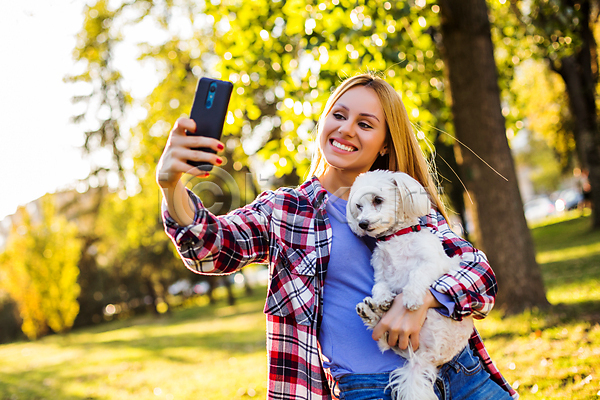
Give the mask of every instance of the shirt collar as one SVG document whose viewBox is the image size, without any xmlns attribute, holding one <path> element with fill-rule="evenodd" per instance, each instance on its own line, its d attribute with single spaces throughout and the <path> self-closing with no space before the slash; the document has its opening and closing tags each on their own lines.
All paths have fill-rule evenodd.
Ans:
<svg viewBox="0 0 600 400">
<path fill-rule="evenodd" d="M 302 184 L 299 188 L 299 191 L 303 192 L 307 197 L 315 209 L 324 209 L 327 201 L 327 192 L 322 186 L 320 182 L 316 176 L 313 176 Z"/>
</svg>

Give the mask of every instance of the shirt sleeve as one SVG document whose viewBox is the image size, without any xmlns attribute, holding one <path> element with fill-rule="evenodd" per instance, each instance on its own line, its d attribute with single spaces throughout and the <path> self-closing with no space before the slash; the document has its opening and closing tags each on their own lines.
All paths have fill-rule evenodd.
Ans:
<svg viewBox="0 0 600 400">
<path fill-rule="evenodd" d="M 440 307 L 436 307 L 435 310 L 440 314 L 446 317 L 450 317 L 454 312 L 455 307 L 454 302 L 451 296 L 447 294 L 438 292 L 434 289 L 430 288 L 431 293 L 442 306 Z"/>
<path fill-rule="evenodd" d="M 470 315 L 477 319 L 482 319 L 490 312 L 494 305 L 497 288 L 496 278 L 483 252 L 475 248 L 467 241 L 452 232 L 442 214 L 432 209 L 432 213 L 425 217 L 424 225 L 440 238 L 446 254 L 450 257 L 458 256 L 461 260 L 461 268 L 444 275 L 432 285 L 432 289 L 439 293 L 449 295 L 454 305 L 454 310 L 449 314 L 451 318 L 459 321 Z"/>
<path fill-rule="evenodd" d="M 164 199 L 162 206 L 163 223 L 167 234 L 174 244 L 180 256 L 188 268 L 196 273 L 209 274 L 232 274 L 247 264 L 263 262 L 267 259 L 269 251 L 269 239 L 268 228 L 271 212 L 270 208 L 272 192 L 265 192 L 252 203 L 222 216 L 216 216 L 210 213 L 203 205 L 200 199 L 192 192 L 187 190 L 195 212 L 192 224 L 185 226 L 181 226 L 170 216 Z"/>
</svg>

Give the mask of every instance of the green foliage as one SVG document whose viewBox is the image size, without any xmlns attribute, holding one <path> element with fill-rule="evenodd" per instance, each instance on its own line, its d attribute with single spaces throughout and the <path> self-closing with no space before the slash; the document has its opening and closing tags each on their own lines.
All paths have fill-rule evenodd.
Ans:
<svg viewBox="0 0 600 400">
<path fill-rule="evenodd" d="M 241 130 L 241 142 L 246 153 L 253 154 L 258 149 L 258 156 L 280 176 L 296 170 L 299 176 L 304 176 L 310 163 L 310 150 L 314 145 L 312 132 L 331 90 L 345 77 L 366 70 L 381 71 L 387 79 L 401 94 L 409 112 L 421 125 L 417 129 L 425 132 L 431 142 L 436 135 L 435 127 L 444 128 L 448 116 L 444 104 L 443 63 L 435 43 L 439 7 L 418 5 L 408 1 L 401 6 L 382 1 L 350 2 L 344 0 L 331 2 L 273 2 L 264 0 L 251 2 L 221 2 L 216 6 L 207 4 L 207 11 L 214 19 L 214 51 L 219 58 L 217 69 L 221 77 L 235 82 L 237 95 L 231 100 L 232 124 Z"/>
<path fill-rule="evenodd" d="M 4 253 L 0 255 L 2 263 L 0 271 L 3 276 L 2 285 L 18 305 L 19 312 L 23 321 L 22 330 L 31 339 L 35 339 L 47 333 L 49 326 L 54 332 L 63 333 L 71 328 L 79 310 L 77 299 L 80 290 L 77 281 L 79 270 L 77 265 L 80 257 L 81 245 L 77 237 L 77 228 L 63 217 L 56 214 L 52 197 L 48 196 L 42 200 L 41 222 L 35 223 L 25 209 L 21 209 L 18 215 L 22 218 L 22 224 L 12 232 L 8 246 Z"/>
<path fill-rule="evenodd" d="M 553 61 L 558 61 L 562 58 L 570 56 L 577 52 L 582 44 L 581 29 L 581 22 L 588 19 L 582 14 L 589 11 L 590 1 L 552 0 L 538 0 L 530 1 L 510 0 L 512 10 L 518 18 L 527 33 L 537 45 L 537 51 L 541 52 L 543 56 Z"/>
<path fill-rule="evenodd" d="M 420 137 L 433 142 L 437 135 L 434 127 L 448 131 L 449 111 L 444 102 L 443 63 L 436 45 L 439 36 L 436 31 L 439 7 L 407 2 L 401 7 L 384 1 L 315 3 L 294 1 L 280 2 L 259 0 L 250 2 L 211 2 L 202 6 L 190 1 L 158 3 L 142 2 L 122 3 L 104 25 L 113 28 L 152 22 L 167 38 L 162 42 L 141 44 L 141 60 L 155 65 L 163 80 L 143 103 L 148 115 L 133 131 L 133 141 L 138 177 L 154 169 L 170 127 L 180 114 L 188 114 L 197 78 L 208 75 L 231 80 L 236 85 L 223 138 L 227 145 L 226 159 L 233 161 L 226 171 L 233 173 L 247 171 L 245 167 L 265 169 L 280 176 L 290 176 L 289 184 L 295 184 L 307 171 L 314 139 L 312 132 L 331 89 L 339 84 L 342 78 L 360 71 L 377 70 L 385 74 L 389 82 L 401 92 L 409 112 L 419 123 Z M 120 41 L 120 30 L 115 30 L 111 36 Z M 178 25 L 186 29 L 173 29 L 175 18 Z M 429 151 L 430 146 L 424 141 L 423 148 Z"/>
<path fill-rule="evenodd" d="M 554 151 L 563 169 L 571 165 L 575 154 L 574 127 L 582 122 L 573 121 L 565 84 L 558 81 L 563 61 L 570 56 L 591 64 L 591 70 L 598 70 L 598 60 L 593 56 L 589 59 L 580 53 L 588 46 L 595 47 L 590 31 L 597 20 L 593 15 L 594 1 L 541 0 L 526 1 L 518 0 L 497 1 L 489 2 L 495 24 L 492 31 L 496 48 L 496 58 L 501 74 L 501 83 L 503 98 L 506 102 L 503 111 L 512 133 L 516 133 L 524 127 L 533 130 L 535 135 L 544 137 Z M 591 23 L 592 27 L 585 27 L 586 23 Z"/>
<path fill-rule="evenodd" d="M 528 135 L 528 143 L 525 150 L 518 150 L 515 159 L 519 165 L 526 166 L 532 171 L 530 178 L 537 193 L 548 193 L 558 189 L 560 184 L 569 173 L 569 169 L 573 167 L 573 156 L 575 152 L 575 143 L 570 123 L 571 117 L 564 83 L 557 74 L 552 73 L 542 61 L 528 60 L 520 65 L 517 73 L 510 86 L 513 94 L 513 101 L 520 114 L 527 116 L 524 121 L 517 121 L 516 126 L 523 130 L 516 135 Z"/>
<path fill-rule="evenodd" d="M 545 140 L 530 135 L 525 149 L 520 149 L 515 156 L 515 160 L 518 164 L 527 168 L 530 172 L 528 177 L 531 182 L 535 193 L 540 194 L 542 193 L 547 194 L 560 189 L 561 184 L 566 176 L 564 171 L 556 159 L 556 154 Z M 519 135 L 528 134 L 524 132 Z"/>
<path fill-rule="evenodd" d="M 522 64 L 517 75 L 513 81 L 511 88 L 515 96 L 516 105 L 523 115 L 527 116 L 524 126 L 535 136 L 543 139 L 554 149 L 559 158 L 561 166 L 565 169 L 571 165 L 571 157 L 575 150 L 575 144 L 572 132 L 572 128 L 569 123 L 571 118 L 565 85 L 558 75 L 551 72 L 544 63 L 532 60 Z"/>
</svg>

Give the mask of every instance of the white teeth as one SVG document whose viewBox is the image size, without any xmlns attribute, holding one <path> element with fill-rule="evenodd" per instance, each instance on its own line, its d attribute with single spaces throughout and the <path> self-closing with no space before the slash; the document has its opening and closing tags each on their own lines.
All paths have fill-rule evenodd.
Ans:
<svg viewBox="0 0 600 400">
<path fill-rule="evenodd" d="M 351 151 L 355 151 L 355 149 L 349 146 L 347 146 L 336 141 L 337 140 L 332 140 L 332 144 L 333 146 L 343 150 L 351 152 Z"/>
</svg>

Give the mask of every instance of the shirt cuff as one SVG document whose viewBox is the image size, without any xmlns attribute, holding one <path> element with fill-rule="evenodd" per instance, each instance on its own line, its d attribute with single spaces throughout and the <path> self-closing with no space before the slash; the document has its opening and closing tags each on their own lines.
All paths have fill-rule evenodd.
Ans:
<svg viewBox="0 0 600 400">
<path fill-rule="evenodd" d="M 203 217 L 204 211 L 201 201 L 193 192 L 186 188 L 186 190 L 191 201 L 194 212 L 193 222 L 189 225 L 185 226 L 180 226 L 170 214 L 165 200 L 163 199 L 161 207 L 162 207 L 162 214 L 165 231 L 177 246 L 188 245 L 195 244 L 198 240 L 197 235 L 192 232 L 192 228 L 193 228 L 200 224 Z"/>
<path fill-rule="evenodd" d="M 430 287 L 430 291 L 435 298 L 436 298 L 438 302 L 442 304 L 442 307 L 435 308 L 440 314 L 446 317 L 450 317 L 454 312 L 455 304 L 451 296 L 447 294 L 441 293 L 431 288 Z"/>
</svg>

